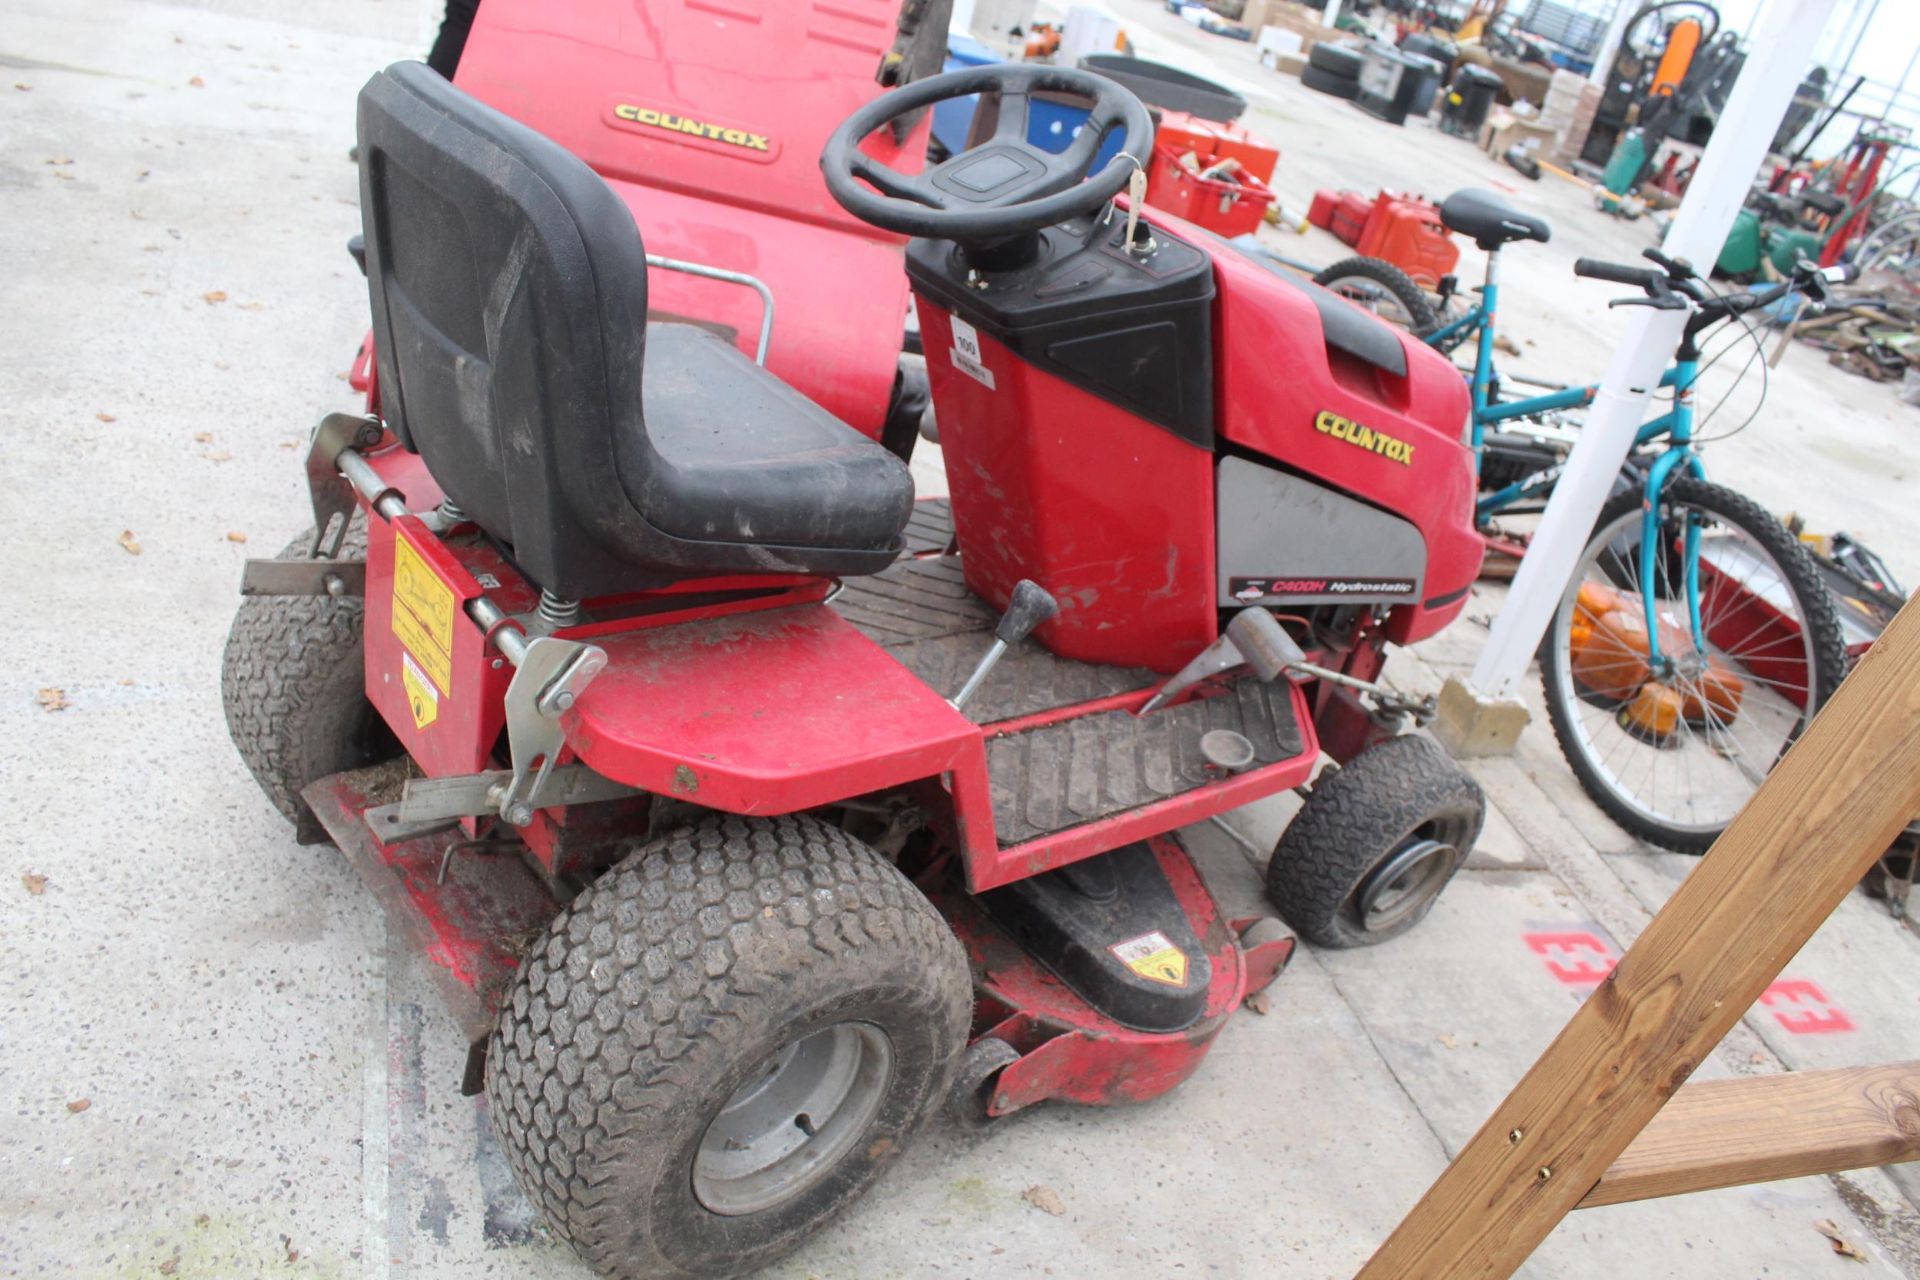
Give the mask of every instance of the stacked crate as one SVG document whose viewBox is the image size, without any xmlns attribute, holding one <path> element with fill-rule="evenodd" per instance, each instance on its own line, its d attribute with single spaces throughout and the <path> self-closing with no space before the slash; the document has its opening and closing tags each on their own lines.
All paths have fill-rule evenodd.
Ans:
<svg viewBox="0 0 1920 1280">
<path fill-rule="evenodd" d="M 1604 91 L 1602 86 L 1583 80 L 1579 87 L 1577 99 L 1567 126 L 1560 131 L 1560 139 L 1555 159 L 1566 165 L 1580 155 L 1595 118 Z"/>
</svg>

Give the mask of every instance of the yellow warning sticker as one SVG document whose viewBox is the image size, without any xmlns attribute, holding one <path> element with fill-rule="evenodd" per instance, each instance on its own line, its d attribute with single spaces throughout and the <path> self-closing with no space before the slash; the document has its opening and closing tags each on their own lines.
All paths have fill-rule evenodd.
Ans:
<svg viewBox="0 0 1920 1280">
<path fill-rule="evenodd" d="M 396 537 L 391 629 L 441 694 L 450 694 L 451 648 L 455 597 L 451 588 L 436 574 L 404 536 Z"/>
<path fill-rule="evenodd" d="M 1161 932 L 1154 931 L 1111 946 L 1110 951 L 1130 970 L 1140 977 L 1150 981 L 1176 987 L 1185 987 L 1188 970 L 1188 957 Z"/>
<path fill-rule="evenodd" d="M 434 722 L 438 715 L 440 695 L 412 655 L 403 651 L 402 682 L 416 729 L 423 729 Z"/>
</svg>

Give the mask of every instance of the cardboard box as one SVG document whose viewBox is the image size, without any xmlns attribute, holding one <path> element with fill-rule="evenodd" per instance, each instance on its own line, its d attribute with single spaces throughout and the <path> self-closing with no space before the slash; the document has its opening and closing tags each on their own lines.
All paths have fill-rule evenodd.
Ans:
<svg viewBox="0 0 1920 1280">
<path fill-rule="evenodd" d="M 1502 113 L 1494 115 L 1483 128 L 1480 137 L 1481 148 L 1489 155 L 1498 159 L 1512 146 L 1532 140 L 1536 142 L 1538 154 L 1551 156 L 1558 144 L 1559 130 L 1539 121 L 1522 120 Z"/>
</svg>

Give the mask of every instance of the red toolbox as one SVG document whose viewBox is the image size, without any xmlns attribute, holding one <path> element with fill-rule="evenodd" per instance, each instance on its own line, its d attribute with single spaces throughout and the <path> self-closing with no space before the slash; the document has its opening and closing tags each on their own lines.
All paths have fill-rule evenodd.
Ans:
<svg viewBox="0 0 1920 1280">
<path fill-rule="evenodd" d="M 1243 171 L 1264 185 L 1271 184 L 1279 157 L 1278 149 L 1263 142 L 1238 123 L 1209 121 L 1183 112 L 1163 110 L 1156 132 L 1156 144 L 1168 147 L 1178 156 L 1192 151 L 1199 159 L 1203 169 L 1226 157 L 1239 161 Z"/>
<path fill-rule="evenodd" d="M 1436 206 L 1420 197 L 1381 191 L 1372 203 L 1355 246 L 1360 254 L 1388 260 L 1425 288 L 1437 288 L 1440 277 L 1453 273 L 1459 261 L 1459 249 L 1442 222 Z"/>
<path fill-rule="evenodd" d="M 1275 201 L 1275 194 L 1261 181 L 1243 169 L 1229 177 L 1205 178 L 1181 162 L 1182 155 L 1156 142 L 1149 171 L 1147 203 L 1208 229 L 1226 238 L 1256 231 L 1268 207 Z"/>
</svg>

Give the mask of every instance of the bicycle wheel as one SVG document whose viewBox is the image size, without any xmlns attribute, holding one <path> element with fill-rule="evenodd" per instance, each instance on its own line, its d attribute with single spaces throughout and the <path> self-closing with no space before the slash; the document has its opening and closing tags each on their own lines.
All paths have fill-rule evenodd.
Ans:
<svg viewBox="0 0 1920 1280">
<path fill-rule="evenodd" d="M 1314 278 L 1314 283 L 1339 294 L 1386 321 L 1420 336 L 1437 327 L 1440 322 L 1420 286 L 1394 264 L 1376 258 L 1355 255 L 1321 270 Z"/>
<path fill-rule="evenodd" d="M 1681 852 L 1702 853 L 1709 847 L 1844 677 L 1847 659 L 1837 614 L 1810 557 L 1789 531 L 1756 503 L 1720 486 L 1680 477 L 1667 481 L 1660 503 L 1651 568 L 1662 659 L 1649 664 L 1642 589 L 1643 490 L 1620 493 L 1606 504 L 1548 629 L 1540 655 L 1548 715 L 1561 748 L 1586 793 L 1615 821 L 1642 840 Z M 1696 531 L 1703 649 L 1694 643 L 1685 590 L 1686 538 L 1690 524 Z"/>
</svg>

